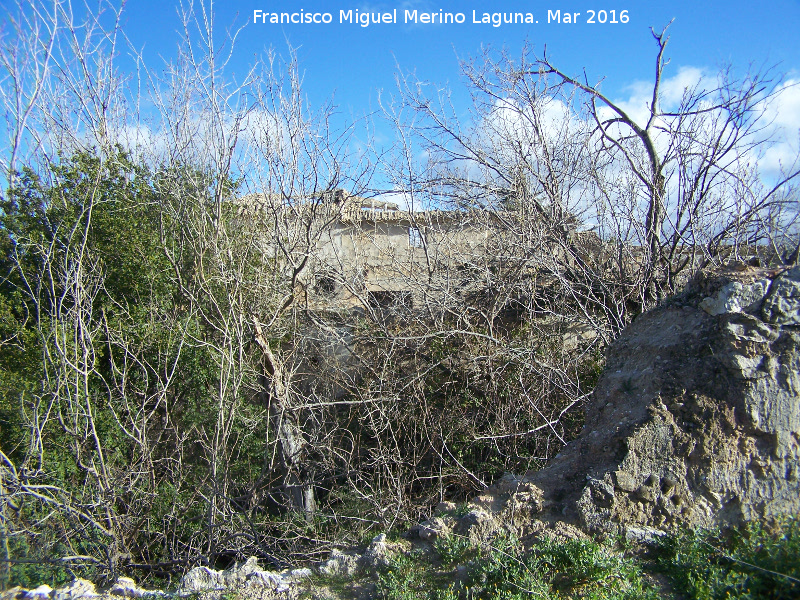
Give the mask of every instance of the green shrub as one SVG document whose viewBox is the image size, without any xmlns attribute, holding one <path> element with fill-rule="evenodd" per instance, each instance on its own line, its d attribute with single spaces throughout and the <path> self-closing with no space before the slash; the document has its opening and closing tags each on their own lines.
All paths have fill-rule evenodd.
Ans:
<svg viewBox="0 0 800 600">
<path fill-rule="evenodd" d="M 539 542 L 527 552 L 523 552 L 513 539 L 505 540 L 500 539 L 477 564 L 470 575 L 470 598 L 490 599 L 499 598 L 514 600 L 535 596 L 542 598 L 633 599 L 658 598 L 655 590 L 647 584 L 642 570 L 634 561 L 609 547 L 587 540 L 554 541 L 547 539 Z"/>
<path fill-rule="evenodd" d="M 437 538 L 434 544 L 434 549 L 442 562 L 446 565 L 455 565 L 464 562 L 473 556 L 477 551 L 468 538 L 462 536 L 452 535 L 447 535 L 449 536 Z"/>
<path fill-rule="evenodd" d="M 689 597 L 704 600 L 728 598 L 753 599 L 757 598 L 786 599 L 800 597 L 800 519 L 790 518 L 777 522 L 770 528 L 759 522 L 752 522 L 739 529 L 707 531 L 687 531 L 664 539 L 661 543 L 658 567 L 671 579 L 675 590 Z"/>
<path fill-rule="evenodd" d="M 428 600 L 430 591 L 434 588 L 424 564 L 417 555 L 399 555 L 391 563 L 389 567 L 379 574 L 379 588 L 382 598 L 389 600 Z"/>
</svg>

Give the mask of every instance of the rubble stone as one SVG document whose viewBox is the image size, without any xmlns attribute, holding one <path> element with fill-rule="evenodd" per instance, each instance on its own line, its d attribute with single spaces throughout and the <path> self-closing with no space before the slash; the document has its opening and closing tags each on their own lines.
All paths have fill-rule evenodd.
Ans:
<svg viewBox="0 0 800 600">
<path fill-rule="evenodd" d="M 359 571 L 359 554 L 347 553 L 337 549 L 332 550 L 328 559 L 323 565 L 319 567 L 319 572 L 325 575 L 332 576 L 337 576 L 352 577 Z"/>
<path fill-rule="evenodd" d="M 88 598 L 97 596 L 95 585 L 90 581 L 76 577 L 69 585 L 57 589 L 51 594 L 52 600 L 77 600 L 81 598 Z"/>
<path fill-rule="evenodd" d="M 160 595 L 164 595 L 164 592 L 144 589 L 138 586 L 132 578 L 126 577 L 118 577 L 118 578 L 111 588 L 109 589 L 108 594 L 127 598 L 142 598 L 146 596 Z"/>
<path fill-rule="evenodd" d="M 54 591 L 48 584 L 44 584 L 26 592 L 23 597 L 27 600 L 42 600 L 46 598 L 50 599 L 50 594 Z"/>
</svg>

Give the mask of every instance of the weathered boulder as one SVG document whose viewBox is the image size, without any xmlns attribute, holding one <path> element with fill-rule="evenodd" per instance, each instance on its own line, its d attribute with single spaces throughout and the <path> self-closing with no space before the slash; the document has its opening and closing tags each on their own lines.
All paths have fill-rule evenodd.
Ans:
<svg viewBox="0 0 800 600">
<path fill-rule="evenodd" d="M 478 505 L 486 507 L 497 522 L 521 536 L 579 537 L 581 532 L 623 534 L 634 541 L 649 541 L 669 528 L 737 524 L 750 519 L 800 513 L 800 267 L 779 271 L 760 269 L 700 274 L 680 297 L 638 317 L 609 349 L 606 368 L 588 405 L 585 430 L 544 469 L 519 477 L 508 474 L 484 494 Z"/>
<path fill-rule="evenodd" d="M 76 578 L 68 585 L 58 588 L 52 592 L 51 596 L 52 600 L 77 600 L 83 598 L 93 598 L 98 596 L 95 585 L 90 581 L 80 578 Z"/>
<path fill-rule="evenodd" d="M 758 270 L 699 276 L 683 296 L 638 317 L 609 349 L 607 365 L 588 406 L 585 430 L 544 469 L 527 474 L 518 484 L 532 484 L 542 493 L 529 509 L 540 520 L 562 520 L 579 524 L 585 531 L 628 534 L 633 539 L 652 537 L 653 532 L 679 526 L 700 527 L 737 523 L 754 518 L 800 513 L 800 267 L 780 273 Z"/>
<path fill-rule="evenodd" d="M 181 580 L 178 593 L 182 596 L 199 594 L 201 598 L 212 600 L 232 592 L 243 598 L 256 597 L 262 600 L 274 597 L 287 598 L 296 597 L 298 593 L 296 585 L 308 570 L 299 570 L 283 573 L 277 573 L 260 569 L 256 557 L 250 557 L 245 563 L 237 564 L 222 572 L 205 567 L 194 567 Z"/>
</svg>

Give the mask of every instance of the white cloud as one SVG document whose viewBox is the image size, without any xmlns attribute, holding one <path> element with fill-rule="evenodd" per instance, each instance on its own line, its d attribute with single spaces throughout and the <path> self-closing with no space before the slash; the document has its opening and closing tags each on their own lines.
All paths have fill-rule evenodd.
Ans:
<svg viewBox="0 0 800 600">
<path fill-rule="evenodd" d="M 774 141 L 773 145 L 766 150 L 760 161 L 760 167 L 766 175 L 774 177 L 780 175 L 781 170 L 789 168 L 796 163 L 800 149 L 800 79 L 788 79 L 780 88 L 773 101 L 767 109 L 765 117 L 771 124 L 768 132 L 772 137 Z"/>
<path fill-rule="evenodd" d="M 661 104 L 661 109 L 669 111 L 678 107 L 686 91 L 701 87 L 705 78 L 703 70 L 696 67 L 686 66 L 679 68 L 677 75 L 661 80 L 659 100 Z M 628 97 L 618 98 L 613 100 L 636 124 L 643 127 L 647 122 L 650 115 L 650 106 L 652 102 L 653 82 L 639 80 L 630 84 L 625 88 L 629 93 Z M 602 115 L 609 118 L 613 113 L 610 109 L 604 106 Z"/>
</svg>

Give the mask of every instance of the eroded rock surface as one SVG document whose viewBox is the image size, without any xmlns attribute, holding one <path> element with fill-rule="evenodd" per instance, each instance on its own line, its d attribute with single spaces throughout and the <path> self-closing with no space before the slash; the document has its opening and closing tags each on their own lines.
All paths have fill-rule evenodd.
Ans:
<svg viewBox="0 0 800 600">
<path fill-rule="evenodd" d="M 445 529 L 480 538 L 501 527 L 523 538 L 534 536 L 580 537 L 588 533 L 622 534 L 641 543 L 677 526 L 707 527 L 800 512 L 800 267 L 779 271 L 756 269 L 699 275 L 684 295 L 637 318 L 609 349 L 607 366 L 592 396 L 583 432 L 544 469 L 521 476 L 507 475 L 470 504 L 487 512 L 482 518 L 450 520 Z M 434 519 L 419 529 L 442 529 Z"/>
<path fill-rule="evenodd" d="M 607 367 L 593 394 L 583 433 L 546 467 L 519 480 L 542 491 L 537 507 L 538 519 L 572 521 L 588 532 L 627 533 L 633 539 L 676 526 L 705 527 L 721 524 L 736 524 L 753 518 L 800 513 L 800 307 L 800 267 L 778 273 L 761 270 L 699 277 L 683 297 L 638 317 L 609 349 Z"/>
</svg>

